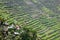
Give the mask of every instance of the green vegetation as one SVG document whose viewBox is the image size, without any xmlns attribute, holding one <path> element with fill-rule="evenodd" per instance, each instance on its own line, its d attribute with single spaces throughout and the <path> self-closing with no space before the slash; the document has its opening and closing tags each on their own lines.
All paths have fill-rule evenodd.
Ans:
<svg viewBox="0 0 60 40">
<path fill-rule="evenodd" d="M 11 23 L 15 23 L 20 25 L 22 27 L 19 31 L 20 34 L 16 36 L 14 36 L 14 34 L 9 35 L 11 34 L 9 34 L 6 40 L 60 40 L 60 5 L 59 7 L 60 1 L 56 0 L 58 1 L 54 0 L 26 0 L 28 1 L 24 0 L 25 1 L 21 0 L 17 0 L 19 1 L 13 0 L 9 0 L 11 1 L 6 0 L 5 2 L 4 0 L 0 2 L 0 18 L 1 18 L 5 19 L 8 23 L 10 26 Z M 4 37 L 1 37 L 3 35 L 0 35 L 0 36 L 0 40 L 4 39 L 2 38 Z M 11 31 L 8 32 L 14 32 L 13 28 Z M 0 33 L 1 34 L 3 33 Z"/>
</svg>

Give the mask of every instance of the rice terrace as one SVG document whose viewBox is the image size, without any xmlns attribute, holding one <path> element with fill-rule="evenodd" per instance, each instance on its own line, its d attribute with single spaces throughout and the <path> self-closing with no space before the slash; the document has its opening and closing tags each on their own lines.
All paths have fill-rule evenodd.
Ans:
<svg viewBox="0 0 60 40">
<path fill-rule="evenodd" d="M 0 0 L 0 40 L 60 40 L 60 0 Z"/>
</svg>

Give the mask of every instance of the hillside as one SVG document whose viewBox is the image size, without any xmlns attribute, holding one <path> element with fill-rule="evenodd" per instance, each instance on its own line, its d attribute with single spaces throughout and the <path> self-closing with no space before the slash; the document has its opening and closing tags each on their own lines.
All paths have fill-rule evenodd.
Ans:
<svg viewBox="0 0 60 40">
<path fill-rule="evenodd" d="M 18 24 L 19 24 L 23 27 L 31 28 L 33 30 L 37 30 L 39 38 L 40 36 L 42 40 L 60 40 L 60 0 L 0 0 L 0 4 L 3 4 L 1 5 L 3 6 L 0 5 L 0 9 L 8 10 L 11 15 L 8 17 L 12 18 L 18 22 Z M 8 20 L 9 20 L 9 19 L 8 18 Z"/>
</svg>

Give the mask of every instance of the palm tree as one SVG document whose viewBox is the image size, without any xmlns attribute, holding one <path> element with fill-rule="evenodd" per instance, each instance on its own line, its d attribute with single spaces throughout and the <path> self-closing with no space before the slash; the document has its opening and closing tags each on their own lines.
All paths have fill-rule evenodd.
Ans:
<svg viewBox="0 0 60 40">
<path fill-rule="evenodd" d="M 33 30 L 33 31 L 28 28 L 23 28 L 23 31 L 20 36 L 21 36 L 21 40 L 36 40 L 37 36 L 37 34 L 36 36 L 37 32 Z"/>
</svg>

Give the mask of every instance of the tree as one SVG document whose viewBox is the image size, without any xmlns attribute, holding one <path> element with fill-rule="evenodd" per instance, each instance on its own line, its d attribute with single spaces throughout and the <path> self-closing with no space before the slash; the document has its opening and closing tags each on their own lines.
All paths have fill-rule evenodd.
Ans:
<svg viewBox="0 0 60 40">
<path fill-rule="evenodd" d="M 37 38 L 37 32 L 33 30 L 31 30 L 28 28 L 23 28 L 23 31 L 20 36 L 21 36 L 21 40 L 36 40 Z"/>
</svg>

